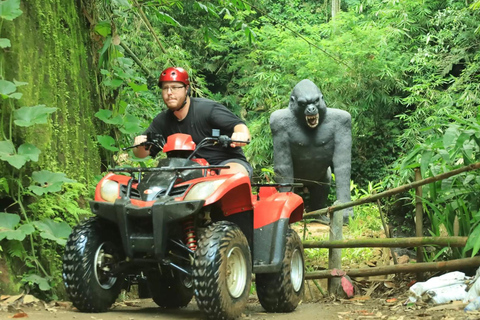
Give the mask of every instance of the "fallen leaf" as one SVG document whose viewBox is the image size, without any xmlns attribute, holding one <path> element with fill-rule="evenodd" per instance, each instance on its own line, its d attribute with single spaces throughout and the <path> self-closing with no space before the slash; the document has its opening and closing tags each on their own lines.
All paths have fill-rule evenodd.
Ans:
<svg viewBox="0 0 480 320">
<path fill-rule="evenodd" d="M 398 301 L 398 299 L 394 298 L 390 298 L 392 299 L 387 299 L 386 302 L 389 303 L 393 303 Z"/>
<path fill-rule="evenodd" d="M 368 296 L 357 296 L 353 298 L 352 297 L 351 301 L 362 301 L 368 300 L 372 299 Z"/>
<path fill-rule="evenodd" d="M 11 304 L 20 299 L 23 295 L 24 294 L 20 294 L 20 295 L 11 296 L 7 299 L 5 301 L 6 304 Z"/>
<path fill-rule="evenodd" d="M 408 255 L 403 255 L 399 257 L 398 258 L 397 260 L 398 264 L 404 264 L 409 262 L 410 260 L 410 259 Z"/>
<path fill-rule="evenodd" d="M 343 290 L 346 294 L 348 298 L 352 298 L 354 295 L 354 289 L 353 285 L 347 277 L 343 276 L 341 279 L 341 283 Z"/>
<path fill-rule="evenodd" d="M 12 316 L 12 318 L 25 318 L 29 316 L 27 314 L 23 312 L 19 312 Z"/>
<path fill-rule="evenodd" d="M 23 304 L 27 304 L 35 302 L 37 302 L 40 300 L 38 299 L 32 295 L 27 295 L 29 294 L 25 295 L 24 299 L 23 300 Z"/>
<path fill-rule="evenodd" d="M 72 307 L 72 303 L 71 302 L 61 301 L 56 301 L 55 305 L 61 307 L 68 309 Z"/>
</svg>

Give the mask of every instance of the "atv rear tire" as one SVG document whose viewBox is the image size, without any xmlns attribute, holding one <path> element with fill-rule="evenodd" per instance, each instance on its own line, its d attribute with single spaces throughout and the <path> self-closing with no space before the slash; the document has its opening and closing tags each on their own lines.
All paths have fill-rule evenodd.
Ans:
<svg viewBox="0 0 480 320">
<path fill-rule="evenodd" d="M 114 264 L 120 261 L 123 255 L 117 244 L 121 242 L 117 234 L 112 231 L 112 226 L 104 220 L 95 217 L 74 228 L 67 242 L 63 259 L 63 278 L 67 293 L 74 306 L 82 312 L 104 312 L 110 308 L 118 296 L 121 290 L 123 279 L 112 276 L 109 272 Z"/>
<path fill-rule="evenodd" d="M 147 279 L 148 287 L 153 300 L 159 307 L 167 309 L 173 309 L 186 307 L 193 297 L 193 281 L 190 277 L 175 270 L 166 270 L 162 273 L 158 270 L 147 273 Z"/>
<path fill-rule="evenodd" d="M 288 229 L 286 237 L 286 245 L 285 254 L 280 271 L 275 273 L 264 273 L 256 274 L 256 288 L 259 301 L 266 311 L 271 312 L 290 312 L 294 310 L 303 297 L 304 287 L 304 269 L 303 246 L 298 234 L 293 229 Z"/>
<path fill-rule="evenodd" d="M 241 315 L 246 305 L 250 290 L 252 266 L 249 246 L 246 238 L 238 226 L 230 222 L 222 221 L 215 223 L 208 227 L 204 234 L 200 237 L 195 255 L 193 272 L 194 278 L 195 297 L 199 308 L 209 319 L 234 319 Z"/>
</svg>

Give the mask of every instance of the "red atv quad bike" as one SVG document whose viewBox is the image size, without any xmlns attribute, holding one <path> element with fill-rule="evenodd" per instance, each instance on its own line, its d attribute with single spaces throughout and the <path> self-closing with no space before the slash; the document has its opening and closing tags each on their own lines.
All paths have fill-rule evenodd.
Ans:
<svg viewBox="0 0 480 320">
<path fill-rule="evenodd" d="M 173 134 L 165 142 L 161 136 L 149 136 L 144 144 L 160 150 L 162 146 L 167 158 L 159 160 L 158 168 L 113 168 L 96 186 L 95 200 L 90 202 L 91 211 L 95 216 L 75 227 L 66 245 L 63 261 L 63 277 L 67 293 L 74 306 L 83 312 L 104 312 L 114 303 L 123 288 L 129 288 L 131 284 L 138 284 L 140 297 L 151 297 L 157 305 L 163 308 L 178 308 L 186 306 L 194 295 L 199 308 L 209 319 L 235 319 L 243 313 L 250 291 L 252 273 L 256 274 L 256 291 L 261 304 L 268 312 L 289 312 L 294 310 L 302 298 L 304 287 L 304 262 L 302 241 L 289 224 L 302 219 L 304 208 L 302 198 L 292 192 L 279 192 L 277 188 L 298 186 L 302 184 L 251 184 L 249 176 L 241 174 L 217 174 L 218 170 L 229 167 L 209 165 L 204 159 L 193 158 L 198 150 L 206 146 L 217 145 L 228 148 L 232 140 L 227 136 L 216 135 L 203 140 L 197 147 L 188 134 Z M 258 188 L 258 192 L 252 194 L 252 188 Z"/>
</svg>

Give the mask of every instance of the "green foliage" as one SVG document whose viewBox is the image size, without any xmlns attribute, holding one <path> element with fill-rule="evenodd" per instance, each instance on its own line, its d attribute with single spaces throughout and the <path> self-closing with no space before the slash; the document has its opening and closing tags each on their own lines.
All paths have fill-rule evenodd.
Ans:
<svg viewBox="0 0 480 320">
<path fill-rule="evenodd" d="M 56 173 L 45 170 L 41 170 L 43 171 L 33 172 L 32 177 L 33 181 L 37 184 L 29 186 L 29 189 L 37 195 L 41 196 L 46 193 L 53 192 L 57 192 L 61 191 L 62 185 L 67 182 L 74 182 L 74 180 L 67 178 L 64 173 Z"/>
<path fill-rule="evenodd" d="M 9 139 L 4 141 L 0 141 L 0 160 L 8 162 L 9 164 L 17 169 L 19 169 L 23 167 L 27 161 L 33 161 L 37 163 L 40 152 L 38 148 L 31 144 L 26 143 L 19 146 L 17 151 L 13 144 Z"/>
<path fill-rule="evenodd" d="M 0 182 L 1 196 L 10 198 L 13 203 L 0 214 L 0 251 L 4 251 L 12 265 L 20 265 L 13 272 L 34 290 L 48 291 L 47 296 L 54 297 L 57 285 L 61 282 L 59 265 L 61 248 L 65 243 L 71 229 L 68 224 L 72 219 L 62 219 L 58 216 L 47 217 L 41 212 L 27 209 L 26 204 L 35 199 L 33 208 L 40 207 L 42 202 L 52 194 L 61 191 L 63 184 L 74 180 L 66 178 L 66 174 L 47 170 L 33 171 L 42 167 L 55 167 L 60 161 L 46 161 L 45 151 L 58 147 L 50 141 L 50 133 L 55 132 L 66 139 L 70 139 L 63 129 L 74 125 L 71 114 L 78 120 L 82 117 L 75 113 L 75 106 L 71 101 L 78 101 L 82 109 L 82 114 L 87 118 L 88 105 L 81 96 L 77 96 L 74 90 L 68 92 L 66 82 L 77 83 L 71 75 L 70 71 L 79 69 L 80 56 L 72 56 L 74 45 L 65 50 L 65 39 L 56 37 L 59 24 L 70 29 L 71 16 L 78 16 L 76 11 L 67 12 L 64 7 L 59 6 L 63 21 L 45 29 L 51 20 L 53 12 L 47 11 L 51 4 L 39 6 L 39 1 L 32 1 L 25 4 L 30 15 L 26 18 L 14 19 L 21 15 L 20 1 L 0 1 L 0 33 L 9 37 L 0 39 L 0 48 L 14 47 L 9 51 L 0 51 L 0 63 L 2 67 L 0 77 L 1 114 L 0 123 L 0 155 L 2 175 Z M 50 155 L 51 159 L 57 159 L 57 156 L 69 158 L 70 151 L 78 142 L 72 139 L 58 149 L 62 151 L 60 155 Z M 69 198 L 70 204 L 65 200 L 56 202 L 57 206 L 62 203 L 66 209 L 77 207 L 75 223 L 78 221 L 79 208 L 78 199 Z M 36 24 L 40 37 L 35 32 L 25 32 L 25 21 Z M 69 69 L 60 76 L 54 73 L 64 71 L 58 58 L 60 52 Z M 57 59 L 45 58 L 41 55 L 56 57 L 50 53 L 58 49 Z M 28 80 L 35 85 L 10 79 L 17 77 Z M 76 39 L 76 31 L 71 29 L 68 39 Z M 49 50 L 46 46 L 53 37 L 55 46 Z M 82 148 L 88 148 L 90 143 L 79 140 Z M 32 11 L 42 17 L 41 22 L 36 21 Z M 49 107 L 39 104 L 43 100 L 56 107 Z M 85 165 L 81 165 L 72 170 L 80 173 Z M 85 129 L 89 127 L 88 120 L 81 119 Z M 41 45 L 36 45 L 35 33 L 41 41 Z M 96 150 L 90 149 L 89 156 L 93 158 Z M 33 59 L 36 63 L 37 69 L 31 69 Z M 51 89 L 41 93 L 50 83 Z M 27 58 L 34 51 L 34 58 Z M 20 33 L 22 41 L 17 41 Z M 88 73 L 82 70 L 84 77 Z M 36 105 L 31 108 L 24 105 Z M 77 158 L 82 157 L 79 152 Z M 33 184 L 28 186 L 30 180 Z"/>
<path fill-rule="evenodd" d="M 33 222 L 33 224 L 40 232 L 40 236 L 45 239 L 52 240 L 60 245 L 64 246 L 66 243 L 66 239 L 71 234 L 72 229 L 67 223 L 63 221 L 59 222 L 55 222 L 49 219 L 45 219 L 47 220 Z"/>
<path fill-rule="evenodd" d="M 480 220 L 479 207 L 480 209 L 479 194 L 480 180 L 474 173 L 466 172 L 438 182 L 432 183 L 423 189 L 423 197 L 424 209 L 429 218 L 431 226 L 428 231 L 434 236 L 449 235 L 470 236 L 464 251 L 454 250 L 449 254 L 453 257 L 463 257 L 467 255 L 476 255 L 480 248 L 477 244 L 478 239 L 473 237 L 478 233 L 478 227 Z M 437 134 L 429 136 L 424 142 L 417 145 L 400 163 L 399 171 L 410 172 L 412 167 L 420 167 L 424 178 L 450 171 L 464 165 L 479 162 L 480 142 L 480 125 L 477 119 L 463 119 L 451 116 L 445 119 L 443 125 L 440 123 L 431 130 Z M 452 119 L 456 123 L 449 123 Z"/>
<path fill-rule="evenodd" d="M 0 212 L 0 241 L 4 239 L 10 240 L 14 240 L 23 241 L 26 236 L 34 232 L 34 227 L 30 224 L 26 224 L 19 226 L 20 219 L 19 215 Z"/>
<path fill-rule="evenodd" d="M 28 127 L 37 124 L 47 124 L 48 115 L 56 111 L 58 108 L 48 108 L 44 105 L 39 105 L 32 107 L 22 107 L 14 111 L 14 123 L 19 126 Z"/>
<path fill-rule="evenodd" d="M 20 0 L 2 0 L 0 3 L 0 18 L 11 21 L 12 20 L 16 18 L 22 14 L 22 12 L 20 9 Z"/>
</svg>

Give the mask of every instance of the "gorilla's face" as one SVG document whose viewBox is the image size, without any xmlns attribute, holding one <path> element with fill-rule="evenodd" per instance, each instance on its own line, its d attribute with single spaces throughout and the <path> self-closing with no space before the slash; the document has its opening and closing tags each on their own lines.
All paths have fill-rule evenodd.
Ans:
<svg viewBox="0 0 480 320">
<path fill-rule="evenodd" d="M 303 80 L 297 84 L 293 90 L 290 99 L 290 103 L 289 107 L 295 115 L 298 121 L 305 124 L 310 128 L 316 128 L 323 119 L 326 111 L 326 105 L 323 99 L 323 96 L 318 87 L 314 83 L 309 80 Z"/>
</svg>

